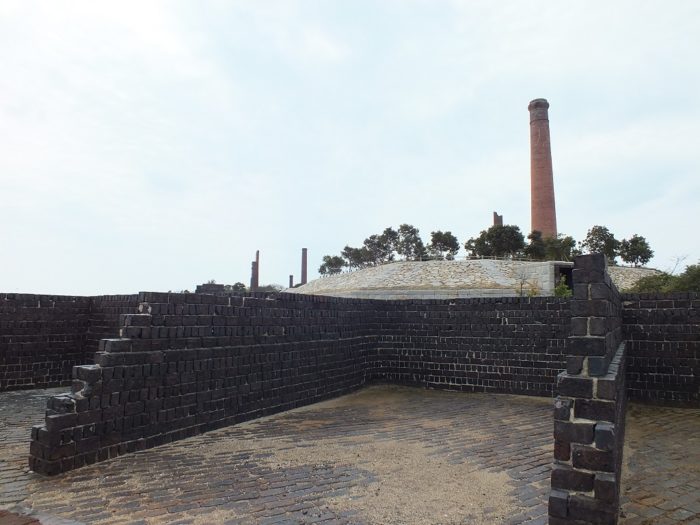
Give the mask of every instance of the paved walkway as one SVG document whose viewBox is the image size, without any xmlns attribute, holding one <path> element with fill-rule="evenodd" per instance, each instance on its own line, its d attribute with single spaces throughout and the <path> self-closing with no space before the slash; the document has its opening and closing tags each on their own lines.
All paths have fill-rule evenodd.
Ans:
<svg viewBox="0 0 700 525">
<path fill-rule="evenodd" d="M 51 479 L 26 472 L 29 426 L 41 422 L 47 391 L 0 393 L 0 508 L 33 517 L 45 525 L 66 525 L 80 523 L 117 524 L 196 524 L 213 523 L 258 524 L 326 523 L 343 524 L 545 524 L 551 455 L 551 400 L 507 395 L 465 394 L 378 385 L 331 401 L 250 422 L 84 468 Z M 698 523 L 700 515 L 690 496 L 698 493 L 697 441 L 700 412 L 631 406 L 628 427 L 630 446 L 625 499 L 626 524 L 650 523 Z M 682 433 L 686 449 L 695 445 L 695 456 L 673 448 L 674 438 L 669 437 L 665 445 L 657 438 L 659 428 Z M 680 482 L 661 490 L 657 485 L 676 479 L 670 474 L 679 470 L 668 463 L 680 460 L 688 463 Z M 641 515 L 640 507 L 661 509 L 671 521 L 647 521 L 654 511 Z M 653 434 L 657 450 L 654 462 L 643 448 Z M 0 510 L 0 523 L 21 523 Z M 656 474 L 663 467 L 669 476 L 660 479 Z M 682 501 L 684 506 L 671 506 L 670 501 Z M 658 501 L 648 497 L 663 494 Z"/>
<path fill-rule="evenodd" d="M 620 521 L 625 525 L 700 524 L 700 410 L 670 408 L 631 404 L 628 408 L 624 458 L 622 508 L 624 519 Z"/>
</svg>

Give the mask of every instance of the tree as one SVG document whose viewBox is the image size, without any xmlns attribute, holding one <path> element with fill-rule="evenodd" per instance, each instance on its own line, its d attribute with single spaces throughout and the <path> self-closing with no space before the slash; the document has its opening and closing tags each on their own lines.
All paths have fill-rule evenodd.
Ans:
<svg viewBox="0 0 700 525">
<path fill-rule="evenodd" d="M 666 292 L 670 290 L 674 281 L 678 278 L 666 272 L 647 276 L 640 279 L 629 289 L 630 292 L 639 293 L 651 293 Z"/>
<path fill-rule="evenodd" d="M 379 235 L 375 234 L 364 240 L 364 247 L 367 251 L 369 260 L 374 264 L 380 264 L 394 260 L 394 252 L 396 241 L 398 238 L 398 233 L 391 228 L 386 228 L 383 233 Z"/>
<path fill-rule="evenodd" d="M 527 257 L 538 260 L 545 259 L 545 242 L 542 237 L 542 233 L 538 230 L 533 230 L 528 236 L 529 244 L 525 247 L 524 252 Z"/>
<path fill-rule="evenodd" d="M 331 275 L 340 273 L 346 265 L 346 261 L 342 258 L 344 257 L 327 255 L 323 257 L 323 262 L 318 271 L 322 275 Z"/>
<path fill-rule="evenodd" d="M 625 239 L 620 242 L 619 249 L 619 254 L 624 262 L 632 264 L 633 266 L 644 265 L 652 258 L 654 253 L 651 249 L 648 243 L 644 237 L 634 234 L 629 240 Z"/>
<path fill-rule="evenodd" d="M 673 291 L 685 291 L 700 292 L 700 264 L 693 265 L 689 265 L 683 273 L 679 275 L 674 285 L 675 285 Z"/>
<path fill-rule="evenodd" d="M 405 258 L 405 260 L 420 260 L 425 254 L 425 247 L 419 235 L 419 230 L 411 225 L 405 224 L 401 224 L 397 232 L 398 236 L 395 248 L 397 253 Z"/>
<path fill-rule="evenodd" d="M 614 265 L 616 256 L 617 256 L 620 243 L 608 229 L 607 227 L 596 225 L 589 230 L 586 237 L 581 245 L 588 253 L 603 253 L 606 257 L 609 263 Z"/>
<path fill-rule="evenodd" d="M 458 240 L 450 231 L 445 232 L 439 231 L 431 232 L 431 241 L 427 248 L 430 255 L 436 258 L 441 259 L 453 260 L 460 248 Z"/>
<path fill-rule="evenodd" d="M 233 285 L 225 285 L 224 287 L 224 291 L 227 292 L 245 292 L 247 289 L 245 285 L 241 282 L 237 282 Z"/>
<path fill-rule="evenodd" d="M 266 285 L 262 285 L 258 287 L 257 291 L 260 292 L 271 292 L 276 293 L 281 291 L 285 288 L 281 285 L 277 284 L 268 284 Z"/>
<path fill-rule="evenodd" d="M 576 245 L 576 242 L 573 237 L 560 234 L 555 238 L 550 237 L 545 239 L 544 238 L 545 260 L 568 261 L 572 260 L 574 256 L 581 253 L 575 249 Z"/>
<path fill-rule="evenodd" d="M 469 239 L 465 244 L 465 249 L 476 256 L 514 257 L 521 253 L 525 246 L 524 238 L 518 226 L 512 225 L 495 225 L 486 230 L 481 232 L 478 237 Z"/>
<path fill-rule="evenodd" d="M 370 252 L 366 247 L 358 248 L 354 248 L 346 245 L 341 253 L 341 257 L 346 260 L 346 265 L 351 269 L 359 269 L 368 266 L 372 261 Z"/>
<path fill-rule="evenodd" d="M 630 288 L 630 292 L 641 293 L 674 292 L 700 292 L 700 264 L 696 264 L 687 266 L 684 272 L 677 276 L 670 273 L 664 272 L 648 276 L 639 280 Z"/>
</svg>

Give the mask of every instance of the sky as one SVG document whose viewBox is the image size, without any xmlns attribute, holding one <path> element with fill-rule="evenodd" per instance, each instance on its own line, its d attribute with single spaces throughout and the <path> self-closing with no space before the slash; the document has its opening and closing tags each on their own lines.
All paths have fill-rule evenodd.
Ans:
<svg viewBox="0 0 700 525">
<path fill-rule="evenodd" d="M 700 261 L 697 227 L 700 221 L 700 1 L 497 1 L 476 0 L 178 1 L 121 2 L 0 0 L 0 292 L 95 295 L 191 289 L 201 282 L 248 283 L 256 249 L 261 251 L 260 282 L 286 285 L 290 274 L 299 280 L 301 247 L 309 249 L 309 279 L 316 278 L 323 254 L 338 254 L 345 245 L 358 246 L 370 235 L 406 222 L 418 227 L 426 244 L 433 230 L 450 230 L 462 243 L 490 226 L 493 210 L 528 234 L 530 225 L 529 100 L 548 98 L 558 229 L 580 241 L 592 225 L 605 225 L 620 239 L 642 234 L 656 253 L 649 265 L 665 271 Z"/>
</svg>

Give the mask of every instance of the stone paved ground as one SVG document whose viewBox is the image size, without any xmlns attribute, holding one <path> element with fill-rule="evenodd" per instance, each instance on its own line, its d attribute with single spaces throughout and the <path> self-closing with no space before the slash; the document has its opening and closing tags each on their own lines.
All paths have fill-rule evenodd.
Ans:
<svg viewBox="0 0 700 525">
<path fill-rule="evenodd" d="M 315 523 L 414 523 L 418 524 L 545 523 L 551 454 L 551 400 L 504 395 L 462 394 L 378 385 L 338 399 L 250 422 L 74 471 L 55 478 L 42 478 L 25 470 L 29 426 L 41 421 L 47 391 L 0 393 L 0 524 L 69 525 L 79 523 L 121 524 L 202 523 L 270 524 Z M 624 485 L 624 524 L 700 523 L 698 465 L 700 412 L 631 405 L 628 416 L 628 463 Z M 18 514 L 26 515 L 39 521 L 22 521 Z"/>
<path fill-rule="evenodd" d="M 0 456 L 8 467 L 1 472 L 2 496 L 5 507 L 39 517 L 44 524 L 61 517 L 64 523 L 372 523 L 545 523 L 546 501 L 551 455 L 551 400 L 503 395 L 463 394 L 379 385 L 345 397 L 228 428 L 50 478 L 26 473 L 27 427 L 41 420 L 41 403 L 22 406 L 22 394 L 2 394 L 3 440 L 21 445 L 1 448 Z"/>
<path fill-rule="evenodd" d="M 624 518 L 621 523 L 628 525 L 700 524 L 700 410 L 656 407 L 643 405 L 629 405 L 627 416 L 627 432 L 625 446 L 625 468 L 623 472 L 623 492 L 621 503 Z"/>
</svg>

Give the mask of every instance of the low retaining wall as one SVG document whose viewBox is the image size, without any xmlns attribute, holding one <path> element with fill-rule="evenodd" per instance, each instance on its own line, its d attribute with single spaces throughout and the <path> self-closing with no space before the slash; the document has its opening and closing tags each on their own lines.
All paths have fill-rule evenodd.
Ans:
<svg viewBox="0 0 700 525">
<path fill-rule="evenodd" d="M 24 294 L 0 294 L 0 391 L 70 385 L 72 376 L 72 368 L 77 365 L 91 363 L 100 338 L 117 336 L 119 329 L 119 314 L 129 310 L 133 312 L 137 306 L 137 295 L 88 297 Z"/>
<path fill-rule="evenodd" d="M 623 324 L 628 354 L 627 383 L 630 400 L 677 406 L 700 407 L 700 293 L 676 293 L 672 294 L 623 294 Z"/>
</svg>

